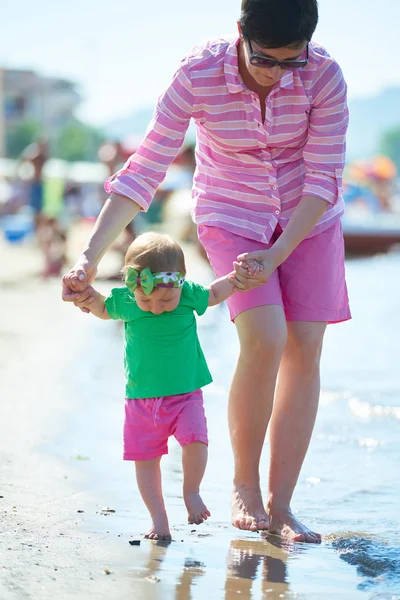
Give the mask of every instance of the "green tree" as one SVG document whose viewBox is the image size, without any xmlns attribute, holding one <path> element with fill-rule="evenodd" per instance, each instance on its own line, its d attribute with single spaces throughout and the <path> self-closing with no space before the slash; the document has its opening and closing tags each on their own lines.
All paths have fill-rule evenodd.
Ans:
<svg viewBox="0 0 400 600">
<path fill-rule="evenodd" d="M 381 152 L 389 158 L 394 162 L 398 170 L 400 171 L 400 126 L 397 126 L 385 132 L 384 133 L 381 138 L 380 147 Z"/>
<path fill-rule="evenodd" d="M 18 158 L 26 147 L 35 141 L 42 133 L 42 127 L 39 122 L 31 120 L 26 120 L 8 128 L 6 135 L 6 155 L 10 158 Z"/>
<path fill-rule="evenodd" d="M 68 123 L 64 128 L 55 143 L 54 153 L 56 157 L 68 161 L 79 161 L 84 160 L 89 161 L 93 161 L 97 160 L 97 150 L 100 144 L 104 141 L 104 137 L 101 131 L 76 120 Z"/>
</svg>

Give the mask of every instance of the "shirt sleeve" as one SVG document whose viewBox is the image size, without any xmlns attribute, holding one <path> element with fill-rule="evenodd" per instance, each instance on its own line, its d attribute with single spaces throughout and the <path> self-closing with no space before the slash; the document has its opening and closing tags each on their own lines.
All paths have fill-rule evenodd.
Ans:
<svg viewBox="0 0 400 600">
<path fill-rule="evenodd" d="M 306 172 L 303 196 L 310 195 L 318 197 L 334 205 L 342 195 L 342 174 L 345 160 L 346 144 L 346 133 L 348 125 L 347 88 L 340 68 L 335 61 L 330 61 L 324 68 L 323 72 L 317 72 L 312 92 L 313 101 L 309 118 L 308 140 L 303 150 L 303 155 Z"/>
<path fill-rule="evenodd" d="M 208 307 L 209 295 L 209 290 L 198 284 L 188 281 L 183 284 L 187 286 L 186 293 L 189 299 L 189 304 L 196 312 L 200 316 L 204 314 Z"/>
<path fill-rule="evenodd" d="M 105 301 L 106 310 L 111 319 L 117 320 L 130 321 L 135 319 L 139 310 L 134 299 L 126 288 L 113 288 L 109 297 Z"/>
<path fill-rule="evenodd" d="M 183 61 L 176 72 L 170 85 L 164 93 L 160 96 L 151 122 L 148 127 L 144 138 L 136 152 L 130 157 L 122 169 L 108 179 L 105 184 L 105 189 L 108 194 L 114 192 L 132 199 L 146 212 L 157 189 L 165 177 L 167 169 L 177 155 L 182 145 L 193 112 L 193 99 L 190 75 L 187 64 Z"/>
</svg>

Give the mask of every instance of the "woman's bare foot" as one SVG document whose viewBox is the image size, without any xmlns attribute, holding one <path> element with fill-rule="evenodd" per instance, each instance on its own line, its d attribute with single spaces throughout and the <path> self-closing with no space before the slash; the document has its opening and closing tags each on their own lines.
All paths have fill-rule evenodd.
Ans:
<svg viewBox="0 0 400 600">
<path fill-rule="evenodd" d="M 145 535 L 145 539 L 160 540 L 171 540 L 171 537 L 167 515 L 165 512 L 152 518 L 152 526 L 149 532 Z"/>
<path fill-rule="evenodd" d="M 297 519 L 295 517 L 289 507 L 289 509 L 283 511 L 275 512 L 271 510 L 269 511 L 270 517 L 270 525 L 268 529 L 268 533 L 280 535 L 283 538 L 297 542 L 314 543 L 321 544 L 321 535 L 310 530 Z"/>
<path fill-rule="evenodd" d="M 231 503 L 232 519 L 232 525 L 239 529 L 252 531 L 267 530 L 269 526 L 269 522 L 267 514 L 264 508 L 260 488 L 257 486 L 252 487 L 242 486 L 235 486 L 232 495 Z"/>
<path fill-rule="evenodd" d="M 184 499 L 185 503 L 188 513 L 188 523 L 198 525 L 204 522 L 211 514 L 204 503 L 199 493 L 191 492 L 184 492 Z"/>
</svg>

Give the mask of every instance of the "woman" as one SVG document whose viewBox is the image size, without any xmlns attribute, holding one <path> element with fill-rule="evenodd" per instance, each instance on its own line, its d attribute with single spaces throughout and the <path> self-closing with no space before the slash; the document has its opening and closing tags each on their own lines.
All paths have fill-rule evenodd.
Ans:
<svg viewBox="0 0 400 600">
<path fill-rule="evenodd" d="M 167 169 L 181 147 L 191 117 L 197 125 L 196 169 L 192 191 L 196 202 L 194 216 L 199 235 L 217 277 L 234 261 L 239 285 L 247 294 L 235 294 L 227 302 L 239 336 L 240 353 L 230 392 L 228 417 L 235 464 L 234 486 L 232 498 L 232 523 L 239 528 L 255 531 L 264 529 L 295 541 L 320 542 L 320 534 L 311 531 L 291 513 L 290 502 L 310 440 L 316 416 L 320 389 L 319 366 L 323 338 L 327 323 L 350 319 L 344 272 L 343 240 L 340 219 L 344 207 L 341 190 L 341 177 L 345 156 L 345 137 L 348 121 L 346 87 L 340 68 L 324 49 L 310 41 L 318 20 L 317 0 L 243 0 L 238 37 L 233 40 L 216 39 L 196 48 L 182 61 L 169 87 L 161 97 L 143 143 L 123 168 L 105 183 L 110 196 L 98 220 L 89 244 L 71 272 L 64 277 L 64 301 L 82 301 L 88 284 L 94 279 L 98 262 L 117 235 L 139 210 L 146 210 Z M 259 460 L 269 423 L 271 452 L 268 495 L 264 506 L 259 483 Z M 263 270 L 253 276 L 242 261 L 250 257 L 262 263 Z"/>
</svg>

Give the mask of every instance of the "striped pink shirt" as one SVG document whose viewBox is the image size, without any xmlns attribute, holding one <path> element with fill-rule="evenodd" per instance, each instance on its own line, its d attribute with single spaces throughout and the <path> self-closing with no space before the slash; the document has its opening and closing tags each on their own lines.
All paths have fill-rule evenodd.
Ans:
<svg viewBox="0 0 400 600">
<path fill-rule="evenodd" d="M 345 137 L 348 121 L 346 98 L 346 85 L 339 67 L 323 48 L 311 42 L 309 48 L 309 64 L 303 69 L 293 72 L 286 72 L 270 93 L 266 101 L 265 123 L 262 123 L 259 97 L 244 85 L 239 73 L 237 47 L 239 42 L 237 38 L 232 40 L 217 39 L 195 48 L 181 63 L 170 85 L 158 101 L 154 115 L 141 145 L 121 170 L 106 181 L 105 190 L 132 198 L 146 211 L 157 188 L 163 180 L 167 169 L 181 148 L 189 122 L 193 117 L 197 130 L 196 163 L 192 193 L 195 203 L 193 218 L 196 223 L 217 226 L 239 235 L 268 243 L 278 222 L 283 229 L 303 195 L 312 195 L 326 200 L 330 205 L 308 237 L 320 233 L 339 219 L 344 209 L 341 184 L 345 155 Z"/>
</svg>

